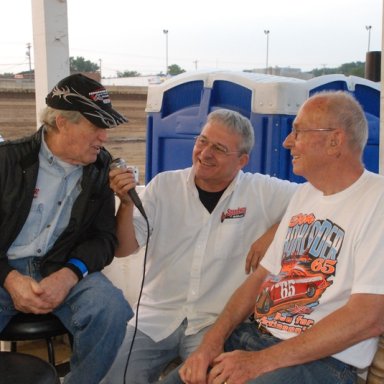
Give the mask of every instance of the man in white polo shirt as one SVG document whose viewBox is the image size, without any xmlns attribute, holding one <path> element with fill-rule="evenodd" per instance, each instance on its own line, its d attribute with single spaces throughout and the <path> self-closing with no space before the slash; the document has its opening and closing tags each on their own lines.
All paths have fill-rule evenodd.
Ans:
<svg viewBox="0 0 384 384">
<path fill-rule="evenodd" d="M 185 359 L 196 348 L 204 334 L 216 319 L 233 290 L 244 281 L 251 265 L 256 266 L 252 250 L 246 262 L 247 254 L 254 241 L 281 219 L 296 185 L 286 181 L 260 174 L 244 173 L 241 169 L 248 163 L 249 155 L 254 143 L 253 128 L 249 120 L 235 111 L 220 109 L 210 113 L 200 135 L 196 137 L 193 152 L 193 166 L 183 170 L 164 172 L 156 176 L 146 187 L 142 197 L 142 202 L 149 220 L 151 235 L 148 247 L 148 262 L 142 298 L 138 315 L 138 327 L 127 367 L 128 355 L 135 331 L 135 318 L 129 323 L 125 340 L 109 373 L 103 382 L 113 384 L 122 382 L 146 384 L 156 381 L 165 366 L 177 356 Z M 117 214 L 119 246 L 115 256 L 125 256 L 145 245 L 147 233 L 145 220 L 133 206 L 127 192 L 135 186 L 133 175 L 130 171 L 114 170 L 111 174 L 111 185 L 122 201 Z"/>
</svg>

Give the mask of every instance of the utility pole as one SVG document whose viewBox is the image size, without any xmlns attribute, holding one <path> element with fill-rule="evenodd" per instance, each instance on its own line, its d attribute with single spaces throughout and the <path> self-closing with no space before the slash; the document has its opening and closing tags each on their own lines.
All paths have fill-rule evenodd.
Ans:
<svg viewBox="0 0 384 384">
<path fill-rule="evenodd" d="M 322 66 L 322 75 L 325 75 L 326 73 L 325 74 L 326 70 L 326 64 L 321 64 Z"/>
<path fill-rule="evenodd" d="M 26 44 L 27 49 L 26 56 L 28 57 L 29 63 L 29 73 L 31 74 L 32 69 L 31 68 L 31 43 L 27 43 L 27 46 Z"/>
<path fill-rule="evenodd" d="M 165 76 L 167 77 L 168 75 L 168 30 L 165 30 L 164 28 L 163 32 L 165 35 L 166 44 L 165 49 L 166 66 Z"/>
<path fill-rule="evenodd" d="M 265 73 L 268 74 L 268 64 L 269 48 L 269 35 L 270 31 L 268 30 L 264 30 L 264 34 L 265 34 L 267 38 L 266 53 L 266 68 Z"/>
<path fill-rule="evenodd" d="M 373 26 L 369 25 L 365 27 L 368 32 L 368 48 L 367 52 L 370 52 L 370 43 L 371 31 L 372 27 Z"/>
</svg>

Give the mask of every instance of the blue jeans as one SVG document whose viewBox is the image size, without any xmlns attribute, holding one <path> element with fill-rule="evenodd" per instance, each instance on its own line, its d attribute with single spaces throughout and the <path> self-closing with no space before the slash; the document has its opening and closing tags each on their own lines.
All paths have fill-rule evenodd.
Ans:
<svg viewBox="0 0 384 384">
<path fill-rule="evenodd" d="M 73 287 L 63 303 L 53 312 L 63 323 L 73 336 L 74 341 L 73 350 L 70 362 L 70 372 L 64 379 L 64 384 L 98 384 L 111 365 L 121 344 L 125 334 L 127 321 L 133 316 L 133 312 L 121 292 L 100 271 L 88 275 Z M 24 275 L 28 275 L 40 282 L 41 278 L 39 271 L 39 259 L 31 257 L 9 262 L 11 265 Z M 0 288 L 0 331 L 4 328 L 12 316 L 17 313 L 13 305 L 11 298 L 5 289 Z"/>
<path fill-rule="evenodd" d="M 130 357 L 126 372 L 125 372 L 129 351 L 135 330 L 134 326 L 128 325 L 126 335 L 117 357 L 110 370 L 100 384 L 147 384 L 157 382 L 161 372 L 165 369 L 168 364 L 178 357 L 184 360 L 188 357 L 191 352 L 195 350 L 200 343 L 204 334 L 208 328 L 203 329 L 198 334 L 186 336 L 185 331 L 188 322 L 185 319 L 182 324 L 168 337 L 158 342 L 153 341 L 151 338 L 138 330 L 137 329 Z M 123 380 L 125 374 L 125 383 Z"/>
<path fill-rule="evenodd" d="M 300 365 L 280 369 L 263 375 L 246 383 L 250 384 L 354 384 L 357 380 L 357 374 L 355 368 L 332 357 L 328 357 L 323 359 Z M 256 351 L 262 350 L 282 341 L 270 335 L 260 333 L 257 329 L 255 323 L 243 323 L 236 328 L 225 344 L 225 351 L 241 350 Z M 178 374 L 179 367 L 167 376 L 161 383 L 164 384 L 183 384 Z"/>
</svg>

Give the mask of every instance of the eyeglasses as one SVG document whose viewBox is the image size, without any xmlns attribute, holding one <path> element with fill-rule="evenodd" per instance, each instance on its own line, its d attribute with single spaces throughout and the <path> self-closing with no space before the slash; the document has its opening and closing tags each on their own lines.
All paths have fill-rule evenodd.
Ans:
<svg viewBox="0 0 384 384">
<path fill-rule="evenodd" d="M 333 131 L 336 129 L 334 128 L 327 128 L 309 129 L 301 129 L 303 130 L 293 128 L 290 134 L 292 134 L 295 140 L 297 140 L 298 136 L 299 133 L 312 132 L 318 131 L 319 132 L 326 132 Z"/>
<path fill-rule="evenodd" d="M 225 146 L 221 144 L 217 143 L 213 143 L 208 140 L 205 136 L 201 135 L 194 137 L 195 141 L 195 147 L 201 150 L 202 150 L 210 146 L 210 150 L 216 155 L 223 156 L 227 156 L 233 154 L 239 154 L 239 151 L 229 151 L 229 149 Z"/>
</svg>

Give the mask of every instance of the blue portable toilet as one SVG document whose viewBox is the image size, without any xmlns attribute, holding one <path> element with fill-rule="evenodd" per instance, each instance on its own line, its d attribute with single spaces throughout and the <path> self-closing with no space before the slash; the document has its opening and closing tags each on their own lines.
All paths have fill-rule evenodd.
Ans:
<svg viewBox="0 0 384 384">
<path fill-rule="evenodd" d="M 206 113 L 201 112 L 204 108 L 204 91 L 208 74 L 207 72 L 197 72 L 192 74 L 182 74 L 166 81 L 162 84 L 149 86 L 146 106 L 147 118 L 146 165 L 146 182 L 150 181 L 156 174 L 165 170 L 184 168 L 191 165 L 191 154 L 194 143 L 193 137 L 197 135 L 206 120 Z"/>
<path fill-rule="evenodd" d="M 315 78 L 308 81 L 293 78 L 241 72 L 221 71 L 201 72 L 181 74 L 161 84 L 148 87 L 147 111 L 147 137 L 146 182 L 150 181 L 156 174 L 163 171 L 188 167 L 192 164 L 192 151 L 195 137 L 199 134 L 210 112 L 219 108 L 225 108 L 237 111 L 250 119 L 255 132 L 255 146 L 251 154 L 249 162 L 244 171 L 258 172 L 296 181 L 302 181 L 302 178 L 295 176 L 292 172 L 290 153 L 282 147 L 282 142 L 291 130 L 293 121 L 301 104 L 311 95 L 322 90 L 348 90 L 360 101 L 366 113 L 370 126 L 370 140 L 364 158 L 368 169 L 378 172 L 378 146 L 379 108 L 380 90 L 376 83 L 363 79 L 341 75 L 331 75 Z"/>
</svg>

